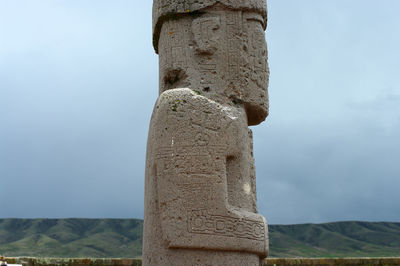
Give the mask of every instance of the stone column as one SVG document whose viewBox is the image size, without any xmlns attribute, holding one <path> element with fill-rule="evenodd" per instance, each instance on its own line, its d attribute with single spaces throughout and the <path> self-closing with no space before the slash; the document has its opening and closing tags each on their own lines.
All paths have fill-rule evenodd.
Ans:
<svg viewBox="0 0 400 266">
<path fill-rule="evenodd" d="M 265 218 L 257 213 L 255 174 L 251 131 L 247 126 L 260 124 L 268 116 L 268 84 L 269 74 L 265 36 L 267 12 L 265 0 L 155 0 L 153 7 L 153 42 L 155 50 L 159 55 L 159 97 L 155 105 L 151 121 L 147 147 L 146 170 L 144 239 L 143 246 L 143 265 L 259 265 L 268 253 L 268 231 Z"/>
</svg>

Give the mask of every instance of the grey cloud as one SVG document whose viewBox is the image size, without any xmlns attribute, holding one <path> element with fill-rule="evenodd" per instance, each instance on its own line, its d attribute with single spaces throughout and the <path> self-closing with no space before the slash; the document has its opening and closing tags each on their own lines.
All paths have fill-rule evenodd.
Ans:
<svg viewBox="0 0 400 266">
<path fill-rule="evenodd" d="M 97 1 L 95 6 L 91 1 L 22 1 L 4 0 L 0 2 L 0 41 L 0 194 L 4 200 L 0 201 L 0 217 L 142 217 L 145 150 L 149 121 L 158 90 L 158 63 L 151 44 L 151 2 L 123 1 Z M 398 159 L 400 154 L 399 79 L 400 39 L 396 34 L 400 25 L 400 20 L 396 12 L 400 4 L 397 0 L 386 1 L 378 6 L 370 0 L 324 2 L 288 0 L 284 1 L 269 1 L 269 27 L 267 31 L 271 71 L 271 114 L 265 123 L 254 128 L 259 210 L 273 223 L 321 222 L 339 220 L 383 220 L 400 221 L 399 197 L 397 191 L 400 185 Z"/>
</svg>

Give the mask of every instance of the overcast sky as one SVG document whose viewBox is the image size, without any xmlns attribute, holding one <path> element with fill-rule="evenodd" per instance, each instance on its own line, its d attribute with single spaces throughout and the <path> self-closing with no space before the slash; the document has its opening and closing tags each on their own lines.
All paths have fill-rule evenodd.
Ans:
<svg viewBox="0 0 400 266">
<path fill-rule="evenodd" d="M 158 93 L 158 61 L 151 44 L 151 0 L 0 0 L 0 218 L 58 218 L 75 217 L 98 218 L 143 218 L 143 205 L 145 149 L 151 112 Z M 400 0 L 368 0 L 268 0 L 269 22 L 266 36 L 269 47 L 270 76 L 270 115 L 264 123 L 253 128 L 256 161 L 259 211 L 273 224 L 312 223 L 348 220 L 379 221 L 400 221 L 400 15 Z"/>
</svg>

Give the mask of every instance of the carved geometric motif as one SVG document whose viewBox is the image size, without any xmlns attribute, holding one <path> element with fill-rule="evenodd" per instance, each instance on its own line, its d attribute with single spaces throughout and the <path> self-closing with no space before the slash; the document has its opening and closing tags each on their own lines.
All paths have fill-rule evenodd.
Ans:
<svg viewBox="0 0 400 266">
<path fill-rule="evenodd" d="M 224 236 L 250 239 L 254 240 L 265 241 L 265 233 L 264 224 L 260 222 L 246 219 L 243 219 L 226 216 L 216 215 L 210 214 L 208 210 L 193 210 L 188 212 L 188 230 L 190 233 L 212 235 L 219 235 Z"/>
<path fill-rule="evenodd" d="M 156 156 L 160 164 L 164 167 L 160 170 L 166 173 L 172 170 L 176 175 L 183 174 L 188 178 L 192 175 L 215 175 L 221 168 L 220 164 L 226 151 L 226 147 L 222 145 L 212 145 L 205 148 L 189 146 L 182 146 L 180 147 L 176 146 L 172 148 L 159 148 Z"/>
<path fill-rule="evenodd" d="M 226 15 L 226 32 L 228 48 L 227 50 L 228 56 L 228 77 L 229 81 L 234 81 L 238 79 L 239 75 L 239 61 L 238 52 L 240 48 L 240 36 L 242 31 L 241 22 L 242 21 L 241 17 L 242 13 L 240 12 L 228 12 Z"/>
</svg>

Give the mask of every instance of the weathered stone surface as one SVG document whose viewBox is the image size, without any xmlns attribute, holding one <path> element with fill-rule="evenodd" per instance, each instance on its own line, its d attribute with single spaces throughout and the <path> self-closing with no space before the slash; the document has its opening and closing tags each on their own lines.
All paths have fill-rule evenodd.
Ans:
<svg viewBox="0 0 400 266">
<path fill-rule="evenodd" d="M 217 4 L 223 5 L 225 9 L 247 11 L 258 13 L 262 16 L 264 29 L 266 28 L 267 20 L 267 11 L 266 0 L 192 0 L 154 0 L 153 5 L 153 44 L 156 51 L 158 53 L 159 34 L 162 25 L 165 21 L 178 16 L 199 13 L 209 7 L 215 6 Z"/>
<path fill-rule="evenodd" d="M 160 93 L 169 89 L 185 87 L 200 91 L 206 97 L 224 104 L 231 105 L 242 104 L 246 110 L 249 125 L 255 125 L 260 123 L 268 116 L 268 84 L 269 70 L 267 60 L 268 56 L 263 25 L 263 18 L 258 13 L 227 10 L 221 5 L 216 5 L 200 16 L 185 16 L 179 19 L 171 19 L 164 22 L 161 28 L 159 47 L 159 89 Z"/>
<path fill-rule="evenodd" d="M 190 89 L 174 89 L 164 92 L 159 98 L 154 109 L 150 130 L 147 161 L 145 221 L 145 235 L 143 260 L 151 265 L 161 265 L 162 260 L 169 259 L 168 264 L 173 265 L 179 260 L 180 265 L 187 265 L 185 261 L 192 258 L 196 252 L 182 249 L 233 251 L 247 252 L 265 257 L 267 250 L 267 228 L 264 218 L 256 213 L 255 181 L 251 142 L 251 133 L 247 127 L 246 115 L 244 109 L 227 107 L 198 94 Z M 217 252 L 213 252 L 214 256 L 222 256 Z M 258 256 L 251 255 L 255 259 L 259 260 Z M 157 262 L 151 263 L 150 259 Z"/>
<path fill-rule="evenodd" d="M 160 94 L 154 109 L 150 127 L 147 150 L 146 167 L 145 212 L 143 254 L 143 265 L 260 265 L 260 260 L 268 255 L 268 231 L 265 218 L 257 213 L 254 161 L 252 149 L 252 133 L 247 127 L 262 122 L 268 114 L 268 96 L 267 91 L 269 74 L 267 60 L 267 51 L 264 32 L 266 13 L 265 1 L 154 1 L 156 24 L 161 21 L 156 35 L 160 66 Z"/>
</svg>

